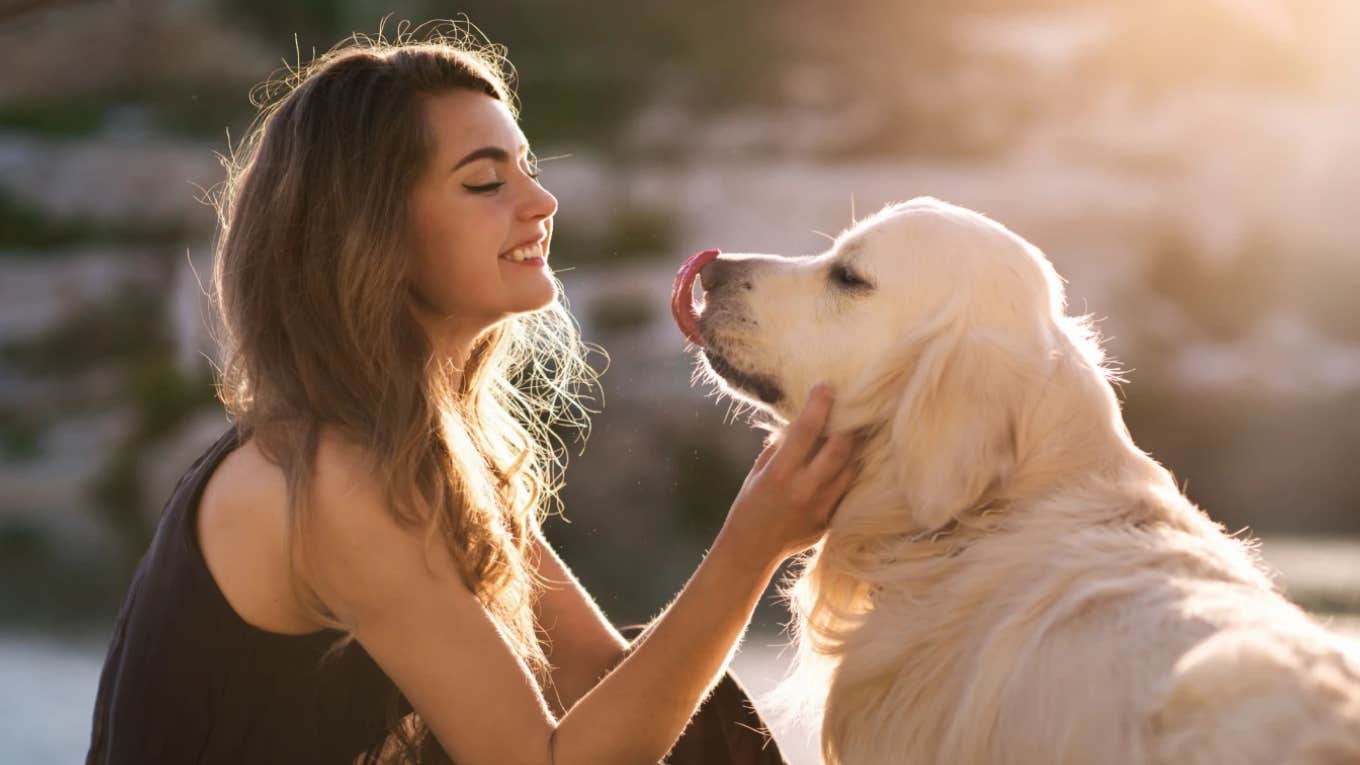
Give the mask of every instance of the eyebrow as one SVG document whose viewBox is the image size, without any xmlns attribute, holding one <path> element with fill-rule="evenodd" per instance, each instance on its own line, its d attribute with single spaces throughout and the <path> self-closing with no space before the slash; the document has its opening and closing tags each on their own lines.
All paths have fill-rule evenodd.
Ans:
<svg viewBox="0 0 1360 765">
<path fill-rule="evenodd" d="M 489 158 L 498 162 L 509 162 L 510 156 L 504 149 L 494 146 L 486 146 L 477 149 L 471 152 L 458 161 L 452 169 L 453 172 L 478 159 Z M 527 152 L 527 146 L 525 148 Z"/>
</svg>

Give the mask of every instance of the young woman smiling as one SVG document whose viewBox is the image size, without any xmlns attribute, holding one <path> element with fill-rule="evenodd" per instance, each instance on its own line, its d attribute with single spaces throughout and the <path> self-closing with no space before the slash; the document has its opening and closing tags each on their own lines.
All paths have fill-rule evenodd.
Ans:
<svg viewBox="0 0 1360 765">
<path fill-rule="evenodd" d="M 819 540 L 851 476 L 849 437 L 820 437 L 832 401 L 824 390 L 814 394 L 781 443 L 760 453 L 707 556 L 675 600 L 631 644 L 612 627 L 540 533 L 559 484 L 559 451 L 547 423 L 585 416 L 573 390 L 592 376 L 548 263 L 556 199 L 542 186 L 517 117 L 505 61 L 496 48 L 476 45 L 455 30 L 391 43 L 360 39 L 287 76 L 230 162 L 221 196 L 215 273 L 224 367 L 219 393 L 233 424 L 179 481 L 120 612 L 98 694 L 89 762 L 450 762 L 462 765 L 656 763 L 665 757 L 716 683 L 777 565 Z M 777 748 L 751 746 L 748 762 L 779 762 Z"/>
</svg>

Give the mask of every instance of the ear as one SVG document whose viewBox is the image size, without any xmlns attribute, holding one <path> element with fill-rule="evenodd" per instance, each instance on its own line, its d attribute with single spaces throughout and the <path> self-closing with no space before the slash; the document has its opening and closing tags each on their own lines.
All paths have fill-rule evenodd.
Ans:
<svg viewBox="0 0 1360 765">
<path fill-rule="evenodd" d="M 1022 375 L 1012 374 L 1018 359 L 994 341 L 970 330 L 946 331 L 924 342 L 908 375 L 908 382 L 890 426 L 891 454 L 897 465 L 898 486 L 905 495 L 914 521 L 923 529 L 938 528 L 961 513 L 979 504 L 1013 472 L 1016 459 L 1016 432 L 1023 390 Z"/>
</svg>

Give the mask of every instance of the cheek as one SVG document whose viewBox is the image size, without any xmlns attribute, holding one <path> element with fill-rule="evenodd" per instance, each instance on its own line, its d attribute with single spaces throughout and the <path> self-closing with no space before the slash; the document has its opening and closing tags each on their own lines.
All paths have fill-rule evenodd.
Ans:
<svg viewBox="0 0 1360 765">
<path fill-rule="evenodd" d="M 420 287 L 436 297 L 440 305 L 452 313 L 480 314 L 499 301 L 503 286 L 496 258 L 479 257 L 462 246 L 446 246 L 434 252 L 428 259 L 423 274 L 425 284 Z"/>
<path fill-rule="evenodd" d="M 836 317 L 828 314 L 826 296 L 820 286 L 796 275 L 775 275 L 757 293 L 754 306 L 758 321 L 773 350 L 797 364 L 799 359 L 810 359 L 820 353 L 812 353 L 826 346 L 835 330 Z"/>
<path fill-rule="evenodd" d="M 448 203 L 440 205 L 428 202 L 414 207 L 411 241 L 416 264 L 413 269 L 415 288 L 437 306 L 452 310 L 454 302 L 465 302 L 470 298 L 483 297 L 500 280 L 496 256 L 498 240 L 487 225 L 474 225 L 479 220 L 487 220 L 487 214 L 476 210 L 460 210 Z"/>
<path fill-rule="evenodd" d="M 881 353 L 887 342 L 883 336 L 887 329 L 860 306 L 839 304 L 825 294 L 813 295 L 805 293 L 781 306 L 772 306 L 772 323 L 776 330 L 770 333 L 771 349 L 791 387 L 802 384 L 806 389 L 819 380 L 829 383 L 837 390 L 845 390 Z"/>
</svg>

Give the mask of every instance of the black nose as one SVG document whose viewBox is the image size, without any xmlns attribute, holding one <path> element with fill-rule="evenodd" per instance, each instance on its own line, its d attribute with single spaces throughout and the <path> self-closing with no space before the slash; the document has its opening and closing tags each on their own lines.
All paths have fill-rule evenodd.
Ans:
<svg viewBox="0 0 1360 765">
<path fill-rule="evenodd" d="M 700 280 L 704 291 L 712 291 L 725 284 L 741 278 L 744 268 L 742 263 L 725 259 L 721 257 L 706 264 L 699 272 Z"/>
</svg>

